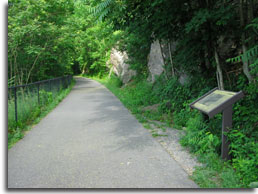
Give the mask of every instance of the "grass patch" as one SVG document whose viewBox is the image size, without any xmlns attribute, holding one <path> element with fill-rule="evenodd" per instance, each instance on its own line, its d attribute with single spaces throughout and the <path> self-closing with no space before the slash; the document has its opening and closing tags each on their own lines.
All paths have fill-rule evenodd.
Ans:
<svg viewBox="0 0 258 194">
<path fill-rule="evenodd" d="M 143 123 L 144 128 L 148 129 L 152 129 L 149 123 Z"/>
<path fill-rule="evenodd" d="M 169 136 L 167 135 L 155 133 L 152 133 L 153 138 L 154 137 L 163 136 Z"/>
<path fill-rule="evenodd" d="M 192 178 L 200 187 L 205 188 L 243 188 L 244 186 L 241 182 L 241 178 L 234 170 L 229 162 L 226 162 L 220 159 L 218 155 L 214 153 L 209 153 L 205 155 L 199 155 L 199 161 L 201 161 L 205 165 L 201 167 L 196 167 L 196 169 L 193 174 Z"/>
<path fill-rule="evenodd" d="M 40 122 L 41 119 L 43 118 L 51 111 L 68 95 L 75 83 L 74 79 L 70 86 L 55 93 L 53 92 L 49 92 L 41 91 L 41 96 L 40 100 L 41 104 L 39 107 L 37 96 L 30 95 L 26 95 L 26 97 L 22 99 L 20 98 L 17 99 L 18 105 L 22 105 L 18 111 L 18 121 L 16 124 L 14 113 L 14 103 L 12 100 L 8 101 L 8 150 L 17 142 L 24 137 L 25 133 L 32 128 L 32 126 Z"/>
</svg>

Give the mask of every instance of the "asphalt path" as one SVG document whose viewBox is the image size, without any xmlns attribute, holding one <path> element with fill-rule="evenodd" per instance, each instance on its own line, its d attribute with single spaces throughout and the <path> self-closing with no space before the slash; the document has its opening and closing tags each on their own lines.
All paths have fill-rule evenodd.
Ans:
<svg viewBox="0 0 258 194">
<path fill-rule="evenodd" d="M 76 78 L 77 82 L 70 93 L 58 106 L 27 133 L 25 137 L 13 146 L 8 152 L 8 188 L 195 188 L 199 187 L 193 181 L 189 179 L 188 175 L 180 166 L 121 103 L 114 95 L 103 86 L 95 81 L 84 78 Z"/>
</svg>

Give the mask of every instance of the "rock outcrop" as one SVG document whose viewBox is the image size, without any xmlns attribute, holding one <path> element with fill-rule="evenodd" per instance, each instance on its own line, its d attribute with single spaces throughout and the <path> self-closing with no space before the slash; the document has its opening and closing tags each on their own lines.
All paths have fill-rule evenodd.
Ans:
<svg viewBox="0 0 258 194">
<path fill-rule="evenodd" d="M 112 65 L 111 71 L 113 71 L 121 80 L 124 84 L 128 83 L 132 78 L 132 77 L 136 75 L 136 71 L 129 68 L 130 65 L 125 62 L 128 60 L 128 56 L 126 52 L 122 52 L 116 49 L 117 48 L 112 48 L 111 53 L 109 64 L 110 62 Z"/>
<path fill-rule="evenodd" d="M 164 60 L 162 54 L 162 52 L 159 40 L 157 40 L 151 44 L 150 55 L 149 53 L 148 62 L 148 67 L 150 74 L 148 80 L 152 82 L 153 83 L 155 82 L 155 78 L 156 76 L 160 76 L 161 74 L 164 70 Z"/>
<path fill-rule="evenodd" d="M 161 41 L 157 40 L 151 44 L 150 54 L 149 52 L 148 61 L 148 66 L 149 74 L 148 81 L 149 81 L 153 83 L 157 80 L 155 79 L 160 76 L 164 71 L 165 61 L 169 62 L 170 58 L 170 56 L 169 51 L 174 52 L 176 47 L 177 42 L 172 42 L 169 49 L 169 47 L 167 43 L 162 43 Z M 132 77 L 136 75 L 136 71 L 131 69 L 130 70 L 130 66 L 126 61 L 128 60 L 128 56 L 126 52 L 122 52 L 120 51 L 116 48 L 112 48 L 111 53 L 110 59 L 108 63 L 111 64 L 111 68 L 110 72 L 114 72 L 121 80 L 124 84 L 128 83 L 132 78 Z M 179 81 L 183 86 L 187 81 L 188 77 L 185 73 L 178 71 L 177 70 L 177 74 L 179 77 Z"/>
<path fill-rule="evenodd" d="M 156 80 L 156 77 L 158 77 L 163 73 L 166 61 L 167 62 L 171 62 L 170 55 L 170 53 L 168 52 L 174 53 L 176 49 L 177 42 L 175 41 L 171 42 L 169 47 L 168 43 L 164 43 L 161 41 L 157 40 L 151 44 L 150 55 L 149 53 L 148 61 L 148 65 L 149 73 L 148 81 L 151 81 L 153 84 Z M 176 70 L 176 75 L 179 76 L 179 83 L 183 85 L 187 83 L 188 77 L 189 76 L 185 73 L 179 70 Z"/>
<path fill-rule="evenodd" d="M 189 76 L 185 73 L 184 72 L 180 72 L 179 77 L 179 79 L 178 80 L 181 85 L 186 85 L 184 84 L 188 83 Z"/>
</svg>

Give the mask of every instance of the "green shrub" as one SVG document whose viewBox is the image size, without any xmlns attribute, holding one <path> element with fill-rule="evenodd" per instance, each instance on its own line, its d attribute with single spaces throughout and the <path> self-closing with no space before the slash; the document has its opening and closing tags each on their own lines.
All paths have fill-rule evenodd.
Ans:
<svg viewBox="0 0 258 194">
<path fill-rule="evenodd" d="M 112 74 L 110 78 L 109 80 L 108 78 L 108 83 L 107 84 L 114 87 L 120 88 L 123 84 L 123 83 L 118 77 L 113 74 Z"/>
<path fill-rule="evenodd" d="M 258 146 L 257 139 L 252 138 L 248 137 L 239 129 L 234 129 L 230 131 L 229 130 L 228 137 L 231 143 L 230 146 L 231 153 L 233 157 L 232 161 L 232 165 L 238 174 L 241 175 L 243 183 L 247 186 L 249 184 L 258 180 Z"/>
<path fill-rule="evenodd" d="M 182 145 L 187 146 L 189 147 L 192 152 L 199 154 L 203 154 L 211 152 L 216 152 L 216 150 L 218 150 L 221 143 L 219 138 L 215 135 L 211 133 L 211 130 L 209 130 L 208 125 L 204 123 L 202 118 L 201 115 L 197 114 L 194 118 L 190 118 L 188 121 L 186 125 L 187 132 L 186 134 L 181 140 Z"/>
<path fill-rule="evenodd" d="M 242 188 L 243 186 L 241 183 L 241 179 L 239 175 L 235 173 L 235 172 L 230 163 L 222 161 L 217 154 L 213 152 L 212 152 L 207 153 L 202 155 L 199 155 L 199 160 L 205 165 L 198 167 L 196 167 L 196 169 L 193 174 L 192 178 L 200 187 L 207 188 Z"/>
<path fill-rule="evenodd" d="M 40 103 L 43 104 L 48 104 L 53 101 L 53 93 L 52 92 L 48 92 L 44 90 L 40 90 L 39 94 L 40 98 Z"/>
<path fill-rule="evenodd" d="M 183 107 L 185 101 L 189 100 L 190 96 L 190 94 L 188 88 L 181 85 L 176 78 L 171 78 L 169 81 L 165 80 L 164 76 L 160 76 L 155 83 L 153 87 L 153 94 L 158 96 L 161 102 L 162 101 L 168 101 L 172 104 L 171 105 L 170 109 L 173 111 L 180 111 Z"/>
<path fill-rule="evenodd" d="M 146 106 L 154 104 L 157 102 L 157 97 L 152 95 L 152 85 L 148 82 L 144 80 L 138 79 L 136 79 L 132 81 L 125 86 L 121 88 L 122 84 L 122 83 L 118 77 L 114 75 L 113 75 L 108 79 L 107 77 L 102 83 L 106 85 L 115 95 L 119 97 L 122 102 L 128 107 L 134 109 L 141 106 Z"/>
</svg>

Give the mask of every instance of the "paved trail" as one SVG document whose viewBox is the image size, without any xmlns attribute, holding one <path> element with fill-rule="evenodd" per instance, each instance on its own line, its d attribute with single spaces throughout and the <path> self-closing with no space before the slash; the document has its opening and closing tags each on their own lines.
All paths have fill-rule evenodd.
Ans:
<svg viewBox="0 0 258 194">
<path fill-rule="evenodd" d="M 8 152 L 8 187 L 11 188 L 195 188 L 198 186 L 194 182 L 189 179 L 186 173 L 149 133 L 128 111 L 115 96 L 104 87 L 98 83 L 89 79 L 81 78 L 76 78 L 77 82 L 69 95 L 49 114 L 38 124 L 20 141 L 12 148 Z"/>
</svg>

